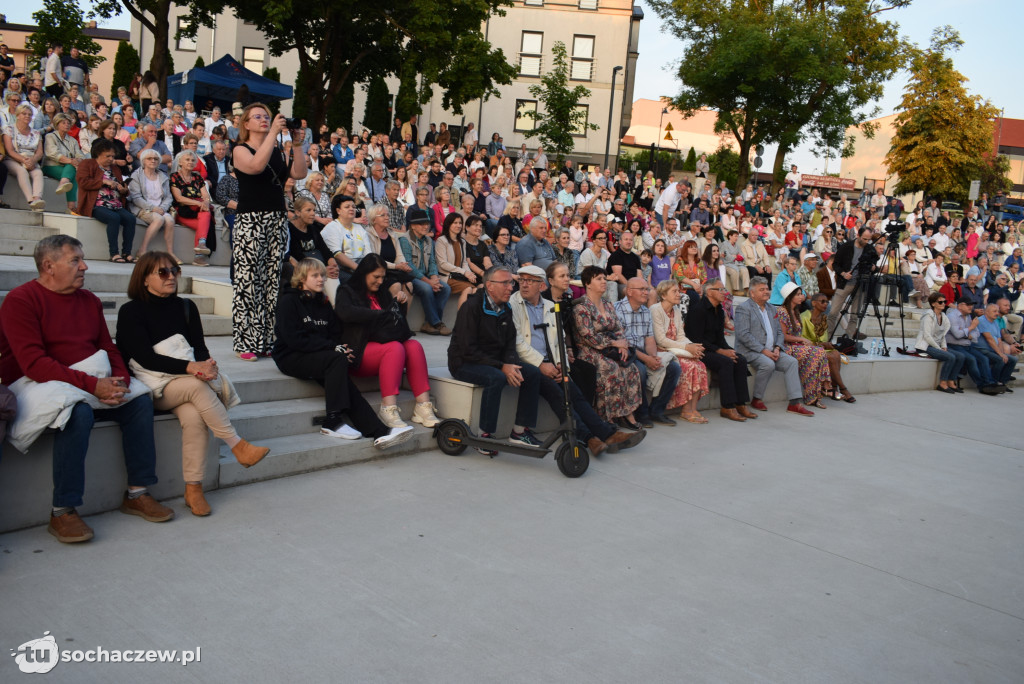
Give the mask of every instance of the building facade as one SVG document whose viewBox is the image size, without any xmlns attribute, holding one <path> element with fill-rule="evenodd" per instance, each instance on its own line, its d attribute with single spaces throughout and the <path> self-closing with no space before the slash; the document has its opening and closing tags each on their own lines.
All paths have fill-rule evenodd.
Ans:
<svg viewBox="0 0 1024 684">
<path fill-rule="evenodd" d="M 91 69 L 90 78 L 93 83 L 97 83 L 104 97 L 110 97 L 113 74 L 113 65 L 119 42 L 123 40 L 129 40 L 129 32 L 120 30 L 97 28 L 95 22 L 89 22 L 83 30 L 83 34 L 98 43 L 101 47 L 99 55 L 106 59 L 96 67 Z M 15 61 L 16 69 L 15 73 L 22 72 L 29 73 L 39 68 L 38 57 L 30 53 L 26 46 L 26 40 L 38 29 L 34 25 L 6 23 L 6 18 L 0 15 L 0 42 L 8 46 L 9 54 Z"/>
<path fill-rule="evenodd" d="M 461 115 L 443 109 L 440 89 L 424 107 L 419 118 L 421 135 L 430 123 L 445 122 L 460 129 L 473 122 L 482 143 L 488 141 L 494 131 L 499 133 L 510 151 L 525 143 L 535 149 L 538 140 L 525 138 L 534 123 L 522 113 L 538 106 L 537 99 L 528 92 L 552 66 L 551 48 L 557 40 L 565 44 L 570 64 L 570 88 L 581 83 L 592 92 L 584 104 L 588 122 L 598 124 L 599 130 L 581 131 L 572 157 L 585 163 L 602 163 L 610 129 L 611 157 L 617 156 L 618 141 L 629 127 L 642 11 L 632 0 L 516 0 L 503 17 L 492 16 L 480 29 L 493 46 L 501 49 L 519 73 L 510 85 L 501 88 L 501 97 L 467 103 Z M 226 10 L 218 17 L 215 28 L 200 27 L 195 39 L 171 39 L 171 52 L 177 72 L 191 68 L 200 55 L 207 65 L 226 54 L 232 54 L 243 66 L 258 73 L 271 66 L 278 69 L 283 83 L 294 84 L 299 63 L 295 52 L 272 58 L 261 33 Z M 152 53 L 152 38 L 135 19 L 131 28 L 131 40 L 147 65 Z M 353 111 L 355 131 L 361 129 L 366 93 L 357 86 Z M 186 19 L 185 9 L 172 5 L 171 29 L 175 32 Z M 398 79 L 387 80 L 392 95 L 397 94 Z M 613 69 L 618 65 L 623 68 L 615 74 L 615 88 L 612 92 Z M 282 112 L 290 114 L 291 102 L 283 102 Z"/>
</svg>

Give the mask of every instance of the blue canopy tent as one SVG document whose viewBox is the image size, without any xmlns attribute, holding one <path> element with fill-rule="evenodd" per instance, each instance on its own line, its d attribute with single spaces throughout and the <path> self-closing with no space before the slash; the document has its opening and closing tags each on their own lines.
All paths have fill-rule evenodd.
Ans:
<svg viewBox="0 0 1024 684">
<path fill-rule="evenodd" d="M 230 55 L 226 55 L 208 66 L 179 73 L 168 77 L 167 97 L 179 104 L 191 99 L 197 111 L 202 111 L 207 100 L 211 100 L 226 114 L 230 114 L 232 103 L 238 101 L 238 91 L 243 84 L 248 86 L 252 102 L 262 102 L 286 100 L 293 98 L 293 88 L 264 77 L 245 68 Z"/>
</svg>

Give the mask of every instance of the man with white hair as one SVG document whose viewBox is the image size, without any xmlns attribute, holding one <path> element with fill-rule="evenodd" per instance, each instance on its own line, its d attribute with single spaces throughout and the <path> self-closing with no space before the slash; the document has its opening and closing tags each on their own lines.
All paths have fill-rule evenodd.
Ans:
<svg viewBox="0 0 1024 684">
<path fill-rule="evenodd" d="M 540 217 L 535 217 L 528 226 L 530 234 L 522 238 L 516 245 L 516 250 L 522 266 L 535 265 L 542 269 L 546 269 L 549 264 L 557 259 L 552 244 L 546 239 L 547 227 L 547 221 Z"/>
</svg>

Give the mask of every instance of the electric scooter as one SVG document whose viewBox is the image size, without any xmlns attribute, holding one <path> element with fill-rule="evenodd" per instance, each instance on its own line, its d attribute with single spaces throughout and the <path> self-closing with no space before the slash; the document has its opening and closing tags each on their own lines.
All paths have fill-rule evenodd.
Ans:
<svg viewBox="0 0 1024 684">
<path fill-rule="evenodd" d="M 590 456 L 586 446 L 577 441 L 570 396 L 568 364 L 563 363 L 562 377 L 563 405 L 566 418 L 537 448 L 509 443 L 503 440 L 475 436 L 465 421 L 455 418 L 444 419 L 434 430 L 434 436 L 441 452 L 454 456 L 460 455 L 469 447 L 508 452 L 541 459 L 550 453 L 553 445 L 558 441 L 562 442 L 555 451 L 554 459 L 559 469 L 565 477 L 576 478 L 585 473 L 589 466 Z M 557 340 L 562 359 L 566 359 L 564 333 L 560 314 L 562 304 L 555 302 Z"/>
</svg>

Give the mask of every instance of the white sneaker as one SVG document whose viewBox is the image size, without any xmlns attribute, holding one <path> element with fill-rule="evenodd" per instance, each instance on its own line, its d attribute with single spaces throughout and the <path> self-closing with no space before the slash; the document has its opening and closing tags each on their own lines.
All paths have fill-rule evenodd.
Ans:
<svg viewBox="0 0 1024 684">
<path fill-rule="evenodd" d="M 71 190 L 73 186 L 71 182 L 65 179 L 56 189 L 56 194 L 62 194 L 67 192 Z"/>
<path fill-rule="evenodd" d="M 207 256 L 211 254 L 211 250 L 206 246 L 205 240 L 199 242 L 197 246 L 194 247 L 194 254 L 200 255 Z"/>
<path fill-rule="evenodd" d="M 320 430 L 321 434 L 348 440 L 356 440 L 362 438 L 362 434 L 347 424 L 342 424 L 333 430 L 323 427 Z"/>
<path fill-rule="evenodd" d="M 388 434 L 382 437 L 377 438 L 374 442 L 374 446 L 380 450 L 384 450 L 403 443 L 412 437 L 414 428 L 410 426 L 400 428 L 391 428 Z"/>
<path fill-rule="evenodd" d="M 384 424 L 390 428 L 403 428 L 408 426 L 401 418 L 398 406 L 386 406 L 382 405 L 379 412 L 379 417 Z"/>
<path fill-rule="evenodd" d="M 425 427 L 431 428 L 441 423 L 440 419 L 436 416 L 434 408 L 431 402 L 427 401 L 428 402 L 416 403 L 412 417 L 412 421 L 416 423 L 421 424 Z"/>
</svg>

